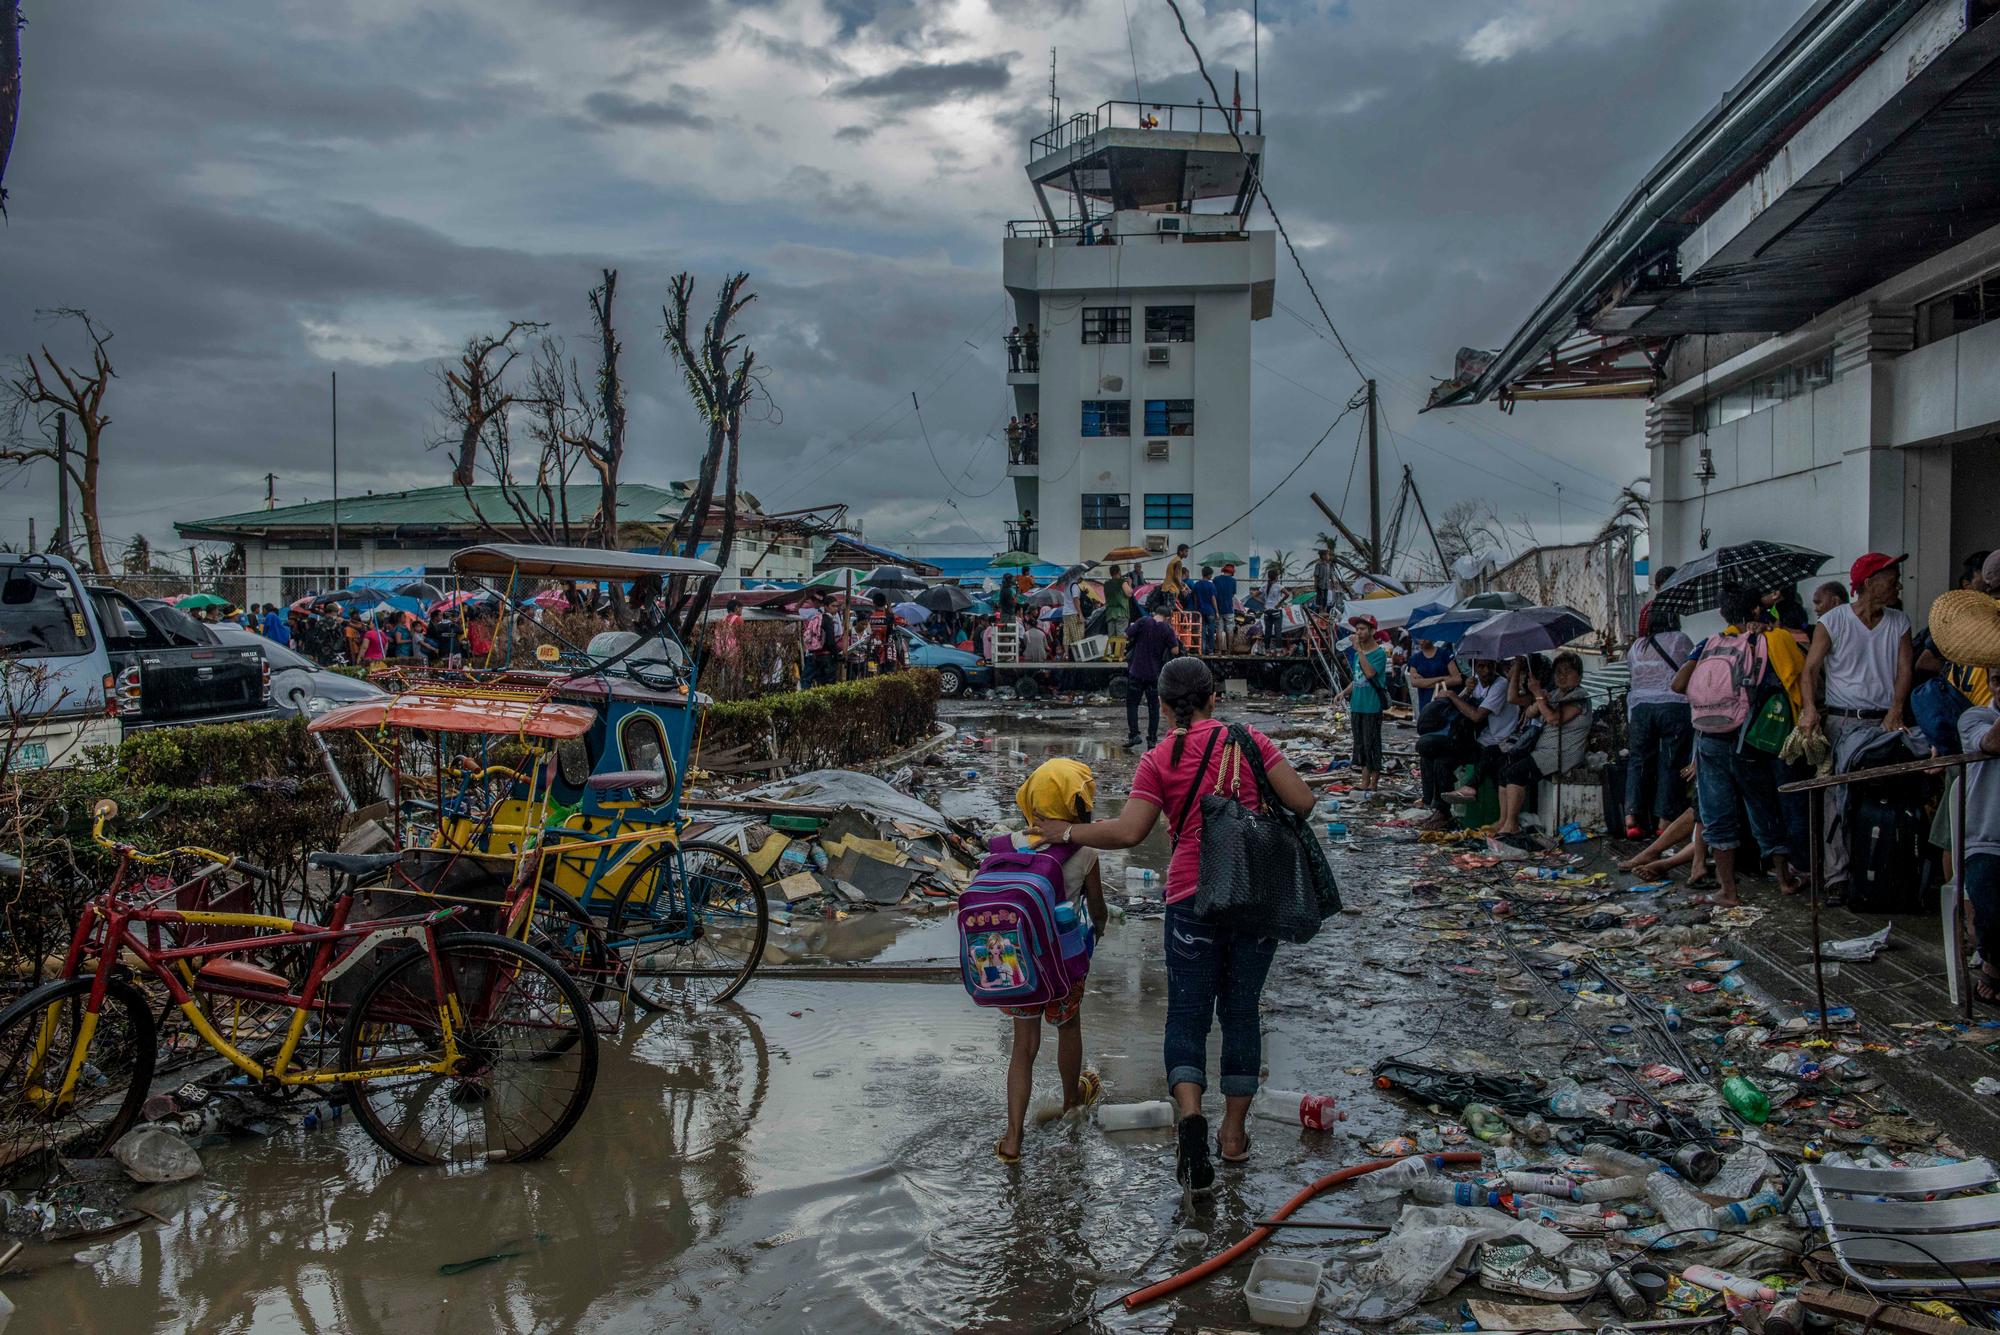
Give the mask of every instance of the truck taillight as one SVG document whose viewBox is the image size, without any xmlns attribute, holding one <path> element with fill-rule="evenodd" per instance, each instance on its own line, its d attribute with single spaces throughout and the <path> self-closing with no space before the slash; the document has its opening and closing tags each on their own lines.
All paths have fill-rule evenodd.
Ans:
<svg viewBox="0 0 2000 1335">
<path fill-rule="evenodd" d="M 110 717 L 116 717 L 119 711 L 118 705 L 116 681 L 114 674 L 108 672 L 103 676 L 102 689 L 105 716 Z"/>
<path fill-rule="evenodd" d="M 115 693 L 116 701 L 116 712 L 120 715 L 138 715 L 142 709 L 142 677 L 140 668 L 136 666 L 127 667 L 119 674 Z"/>
<path fill-rule="evenodd" d="M 262 684 L 262 699 L 268 703 L 271 697 L 271 667 L 268 660 L 260 657 Z"/>
</svg>

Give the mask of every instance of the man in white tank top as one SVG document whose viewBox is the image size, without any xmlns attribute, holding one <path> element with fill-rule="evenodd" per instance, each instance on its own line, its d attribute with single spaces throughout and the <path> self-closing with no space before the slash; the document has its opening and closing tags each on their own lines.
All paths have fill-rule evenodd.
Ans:
<svg viewBox="0 0 2000 1335">
<path fill-rule="evenodd" d="M 1908 557 L 1869 552 L 1854 562 L 1849 577 L 1856 598 L 1825 613 L 1815 629 L 1805 665 L 1803 709 L 1799 723 L 1806 731 L 1823 724 L 1829 740 L 1837 747 L 1842 734 L 1860 728 L 1903 729 L 1912 683 L 1914 653 L 1911 620 L 1894 604 L 1901 593 L 1900 566 Z M 1847 879 L 1849 851 L 1845 828 L 1834 818 L 1844 806 L 1844 788 L 1827 789 L 1828 809 L 1825 883 L 1832 887 Z"/>
</svg>

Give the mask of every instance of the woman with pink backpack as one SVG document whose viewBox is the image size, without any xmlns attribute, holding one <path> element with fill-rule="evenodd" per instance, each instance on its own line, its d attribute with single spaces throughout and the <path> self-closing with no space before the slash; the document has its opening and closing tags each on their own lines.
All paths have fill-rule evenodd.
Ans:
<svg viewBox="0 0 2000 1335">
<path fill-rule="evenodd" d="M 1671 689 L 1688 697 L 1695 738 L 1697 808 L 1719 884 L 1719 892 L 1696 901 L 1722 907 L 1740 906 L 1736 877 L 1736 850 L 1742 841 L 1739 810 L 1747 815 L 1751 833 L 1771 864 L 1780 891 L 1790 896 L 1801 889 L 1790 870 L 1788 830 L 1780 805 L 1778 753 L 1800 710 L 1804 657 L 1790 632 L 1761 620 L 1759 591 L 1731 584 L 1723 589 L 1719 608 L 1728 624 L 1723 632 L 1709 638 L 1676 674 Z"/>
</svg>

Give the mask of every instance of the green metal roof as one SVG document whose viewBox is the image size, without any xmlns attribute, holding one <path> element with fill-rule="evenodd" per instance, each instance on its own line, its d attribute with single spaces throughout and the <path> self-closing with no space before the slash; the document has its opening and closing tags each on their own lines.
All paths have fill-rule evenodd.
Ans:
<svg viewBox="0 0 2000 1335">
<path fill-rule="evenodd" d="M 425 529 L 463 529 L 473 533 L 482 532 L 466 493 L 493 524 L 511 528 L 515 517 L 499 486 L 489 484 L 463 489 L 451 485 L 341 497 L 338 506 L 342 530 L 389 530 L 401 527 Z M 330 531 L 334 516 L 334 502 L 329 500 L 174 523 L 182 538 L 212 537 L 237 538 Z M 657 518 L 665 514 L 678 514 L 687 496 L 682 488 L 621 481 L 618 494 L 621 518 Z M 572 521 L 586 522 L 596 507 L 597 488 L 589 483 L 571 491 Z"/>
</svg>

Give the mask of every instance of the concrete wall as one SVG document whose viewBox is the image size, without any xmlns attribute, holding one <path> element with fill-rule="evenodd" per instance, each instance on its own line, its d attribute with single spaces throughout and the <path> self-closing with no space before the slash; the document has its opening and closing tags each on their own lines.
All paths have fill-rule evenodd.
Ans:
<svg viewBox="0 0 2000 1335">
<path fill-rule="evenodd" d="M 1098 558 L 1115 547 L 1145 544 L 1148 535 L 1202 545 L 1195 555 L 1222 547 L 1247 555 L 1248 525 L 1221 527 L 1250 508 L 1251 333 L 1257 285 L 1272 282 L 1273 235 L 1256 232 L 1243 241 L 1183 244 L 1154 242 L 1086 247 L 1006 241 L 1005 268 L 1022 326 L 1035 317 L 1040 335 L 1040 371 L 1035 388 L 1019 395 L 1040 414 L 1040 461 L 1032 485 L 1021 478 L 1022 500 L 1032 493 L 1041 556 L 1056 563 Z M 1166 344 L 1167 365 L 1148 365 L 1144 329 L 1145 307 L 1192 304 L 1196 311 L 1192 342 Z M 1168 437 L 1168 459 L 1148 460 L 1143 408 L 1152 399 L 1192 399 L 1195 434 Z M 1082 437 L 1081 403 L 1092 399 L 1129 400 L 1132 434 L 1126 437 Z M 1131 343 L 1082 344 L 1082 311 L 1107 305 L 1131 308 Z M 1130 530 L 1081 530 L 1081 497 L 1086 494 L 1129 495 L 1132 519 Z M 1149 529 L 1144 522 L 1146 494 L 1188 494 L 1194 496 L 1194 526 L 1185 530 Z"/>
</svg>

